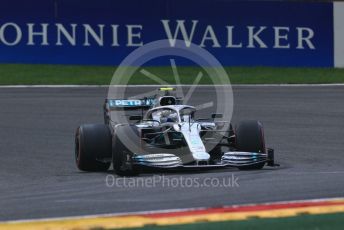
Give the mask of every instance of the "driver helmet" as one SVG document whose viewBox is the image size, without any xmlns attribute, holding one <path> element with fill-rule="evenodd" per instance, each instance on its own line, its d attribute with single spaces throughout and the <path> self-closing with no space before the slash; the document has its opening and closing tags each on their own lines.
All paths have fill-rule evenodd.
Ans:
<svg viewBox="0 0 344 230">
<path fill-rule="evenodd" d="M 177 122 L 177 113 L 175 111 L 169 110 L 164 110 L 163 112 L 162 110 L 161 117 L 161 122 Z"/>
</svg>

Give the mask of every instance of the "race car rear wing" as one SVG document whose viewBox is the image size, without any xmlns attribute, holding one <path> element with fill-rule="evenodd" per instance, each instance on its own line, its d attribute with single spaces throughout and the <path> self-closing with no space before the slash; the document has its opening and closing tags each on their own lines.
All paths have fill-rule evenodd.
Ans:
<svg viewBox="0 0 344 230">
<path fill-rule="evenodd" d="M 155 105 L 156 101 L 155 99 L 151 98 L 145 98 L 143 99 L 106 99 L 105 102 L 105 106 L 108 110 L 112 111 L 113 110 L 135 110 L 144 109 L 142 110 L 148 109 Z"/>
</svg>

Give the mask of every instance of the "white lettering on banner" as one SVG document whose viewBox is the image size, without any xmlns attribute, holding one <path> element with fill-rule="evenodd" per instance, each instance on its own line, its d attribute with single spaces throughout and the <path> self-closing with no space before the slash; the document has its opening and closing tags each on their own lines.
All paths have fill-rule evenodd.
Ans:
<svg viewBox="0 0 344 230">
<path fill-rule="evenodd" d="M 255 48 L 254 41 L 256 41 L 259 45 L 260 48 L 267 48 L 267 45 L 263 42 L 259 36 L 259 34 L 265 30 L 267 28 L 264 26 L 260 26 L 258 31 L 254 32 L 255 26 L 247 26 L 248 32 L 248 43 L 247 47 L 250 48 Z"/>
<path fill-rule="evenodd" d="M 161 37 L 156 37 L 156 39 L 168 39 L 170 46 L 175 46 L 177 38 L 183 40 L 188 48 L 193 43 L 205 48 L 209 47 L 214 48 L 242 49 L 246 48 L 253 49 L 264 49 L 268 48 L 277 49 L 303 49 L 312 50 L 316 49 L 315 39 L 316 33 L 312 28 L 306 27 L 269 26 L 255 26 L 251 25 L 243 26 L 226 25 L 222 28 L 212 25 L 202 24 L 197 20 L 176 20 L 172 22 L 169 20 L 161 20 L 162 32 Z M 143 46 L 144 26 L 140 24 L 130 24 L 124 25 L 112 24 L 108 25 L 102 24 L 93 25 L 87 24 L 67 24 L 57 23 L 53 24 L 43 23 L 37 24 L 33 23 L 21 24 L 17 24 L 13 22 L 8 22 L 0 25 L 0 45 L 9 46 L 14 46 L 22 44 L 32 46 L 47 46 L 51 45 L 62 46 L 84 46 L 88 47 L 93 46 L 106 46 L 115 48 L 120 46 L 131 47 L 138 47 Z"/>
<path fill-rule="evenodd" d="M 316 49 L 311 41 L 311 40 L 314 36 L 314 31 L 312 29 L 303 27 L 297 27 L 296 29 L 298 33 L 298 44 L 296 48 L 299 49 L 304 49 L 304 45 L 303 47 L 304 41 L 307 44 L 309 49 Z M 307 33 L 304 33 L 305 32 Z"/>
<path fill-rule="evenodd" d="M 22 32 L 20 28 L 17 24 L 9 22 L 4 24 L 0 27 L 0 42 L 8 46 L 14 46 L 18 44 L 21 40 L 22 36 Z M 6 39 L 5 33 L 9 27 L 12 27 L 16 32 L 16 36 L 14 40 L 14 41 L 11 42 Z"/>
<path fill-rule="evenodd" d="M 179 32 L 180 31 L 187 47 L 191 47 L 190 46 L 192 42 L 196 27 L 196 26 L 198 22 L 197 20 L 192 20 L 192 26 L 191 30 L 189 34 L 188 35 L 187 30 L 184 24 L 185 20 L 177 20 L 177 26 L 174 32 L 174 33 L 173 37 L 172 34 L 171 29 L 169 25 L 169 20 L 161 20 L 161 21 L 163 24 L 164 29 L 171 46 L 174 47 L 178 36 Z"/>
<path fill-rule="evenodd" d="M 68 32 L 64 26 L 64 25 L 63 25 L 59 23 L 55 24 L 57 28 L 57 40 L 56 44 L 57 46 L 61 46 L 63 45 L 61 41 L 61 33 L 72 46 L 75 46 L 76 44 L 76 30 L 77 24 L 70 24 L 70 25 L 72 28 L 72 33 Z"/>
<path fill-rule="evenodd" d="M 213 44 L 212 47 L 217 47 L 215 48 L 221 47 L 219 43 L 217 38 L 213 29 L 210 25 L 208 25 L 203 36 L 200 46 L 202 47 L 206 47 L 205 46 L 204 44 L 206 40 L 208 40 L 212 41 Z"/>
<path fill-rule="evenodd" d="M 118 47 L 119 46 L 118 39 L 118 27 L 120 26 L 116 25 L 111 25 L 112 29 L 112 45 L 110 46 L 114 47 Z"/>
<path fill-rule="evenodd" d="M 242 46 L 242 42 L 238 43 L 239 44 L 234 44 L 233 39 L 233 32 L 234 26 L 226 26 L 227 30 L 227 43 L 226 47 L 231 48 L 241 48 Z"/>
<path fill-rule="evenodd" d="M 91 35 L 95 41 L 96 41 L 99 46 L 103 46 L 104 44 L 103 30 L 105 25 L 101 24 L 97 25 L 98 27 L 98 35 L 95 31 L 91 26 L 87 24 L 83 24 L 83 25 L 85 29 L 85 39 L 84 46 L 90 46 L 89 39 L 89 35 Z"/>
<path fill-rule="evenodd" d="M 289 28 L 287 27 L 273 27 L 274 29 L 274 35 L 275 37 L 274 44 L 273 48 L 290 48 L 290 44 L 288 43 L 284 44 L 286 45 L 281 45 L 281 40 L 285 40 L 286 43 L 288 40 L 288 36 Z M 286 32 L 282 35 L 281 36 L 281 31 L 282 31 Z"/>
<path fill-rule="evenodd" d="M 28 41 L 27 45 L 35 45 L 34 39 L 34 35 L 35 37 L 40 36 L 42 41 L 41 44 L 42 46 L 46 46 L 49 45 L 48 40 L 48 28 L 49 24 L 45 23 L 40 23 L 42 30 L 37 32 L 38 31 L 34 31 L 35 24 L 33 23 L 29 23 L 27 24 L 28 28 Z"/>
<path fill-rule="evenodd" d="M 142 25 L 127 25 L 128 39 L 127 46 L 130 47 L 138 47 L 143 45 L 143 41 L 135 43 L 133 42 L 134 38 L 139 39 L 141 39 L 141 35 Z M 134 33 L 134 30 L 141 30 L 138 32 Z"/>
</svg>

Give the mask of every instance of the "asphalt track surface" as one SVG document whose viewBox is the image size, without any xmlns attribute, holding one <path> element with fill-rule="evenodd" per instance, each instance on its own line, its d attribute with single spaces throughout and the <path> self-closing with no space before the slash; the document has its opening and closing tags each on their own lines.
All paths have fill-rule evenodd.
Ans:
<svg viewBox="0 0 344 230">
<path fill-rule="evenodd" d="M 106 186 L 106 176 L 112 177 L 113 173 L 86 173 L 78 171 L 74 163 L 74 132 L 77 126 L 84 123 L 102 123 L 102 103 L 107 94 L 107 88 L 1 88 L 0 93 L 0 146 L 1 150 L 0 165 L 0 220 L 11 220 L 99 214 L 197 207 L 209 207 L 238 204 L 335 197 L 344 197 L 344 86 L 308 87 L 234 87 L 234 107 L 233 122 L 248 119 L 258 119 L 264 123 L 267 146 L 275 148 L 277 161 L 282 165 L 278 168 L 267 168 L 257 171 L 240 171 L 234 169 L 200 172 L 165 174 L 164 182 L 156 182 L 155 186 Z M 207 178 L 222 180 L 233 177 L 237 178 L 238 187 L 232 182 L 233 187 L 208 187 L 172 185 L 172 180 L 196 180 L 202 184 Z M 198 103 L 211 95 L 208 88 L 204 87 L 196 90 L 192 102 Z M 153 174 L 143 174 L 139 178 L 153 178 Z M 143 88 L 135 88 L 130 92 L 137 93 Z M 167 184 L 166 180 L 170 180 L 171 184 Z"/>
</svg>

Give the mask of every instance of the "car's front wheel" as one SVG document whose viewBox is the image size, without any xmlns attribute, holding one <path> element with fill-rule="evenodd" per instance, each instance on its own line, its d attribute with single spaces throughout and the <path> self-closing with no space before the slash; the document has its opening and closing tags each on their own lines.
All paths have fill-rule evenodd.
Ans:
<svg viewBox="0 0 344 230">
<path fill-rule="evenodd" d="M 258 121 L 253 120 L 249 120 L 247 121 L 243 121 L 239 123 L 236 127 L 235 134 L 235 144 L 238 151 L 248 152 L 265 153 L 266 153 L 265 142 L 264 137 L 264 133 L 262 124 Z M 256 169 L 260 169 L 264 167 L 265 163 L 266 162 L 264 162 L 255 164 L 252 165 L 239 167 L 239 169 L 246 170 Z"/>
<path fill-rule="evenodd" d="M 108 162 L 104 160 L 111 157 L 111 141 L 112 137 L 110 132 L 109 127 L 103 124 L 86 124 L 88 125 L 83 125 L 77 128 L 75 136 L 75 158 L 76 164 L 79 169 L 83 171 L 108 171 L 112 161 Z"/>
</svg>

